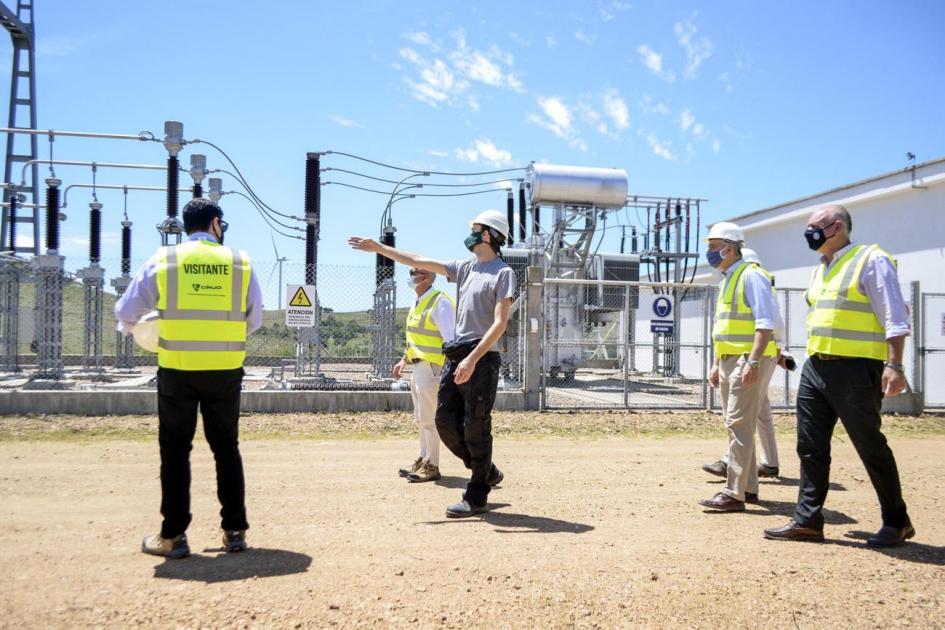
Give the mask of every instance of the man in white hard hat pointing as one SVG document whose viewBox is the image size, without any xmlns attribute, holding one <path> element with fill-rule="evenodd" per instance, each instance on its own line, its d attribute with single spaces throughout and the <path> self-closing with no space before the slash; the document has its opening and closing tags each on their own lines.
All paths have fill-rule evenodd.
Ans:
<svg viewBox="0 0 945 630">
<path fill-rule="evenodd" d="M 485 511 L 489 491 L 503 480 L 503 474 L 492 462 L 491 413 L 495 399 L 501 362 L 500 354 L 493 348 L 505 332 L 515 288 L 515 274 L 499 256 L 500 248 L 508 239 L 509 225 L 502 212 L 487 209 L 470 222 L 471 232 L 463 243 L 476 257 L 463 261 L 442 262 L 393 248 L 365 238 L 351 237 L 348 242 L 355 249 L 377 253 L 406 265 L 445 275 L 449 281 L 457 284 L 455 341 L 442 345 L 446 356 L 439 387 L 436 424 L 441 440 L 471 471 L 471 477 L 461 501 L 447 507 L 446 516 L 453 518 L 468 517 Z"/>
</svg>

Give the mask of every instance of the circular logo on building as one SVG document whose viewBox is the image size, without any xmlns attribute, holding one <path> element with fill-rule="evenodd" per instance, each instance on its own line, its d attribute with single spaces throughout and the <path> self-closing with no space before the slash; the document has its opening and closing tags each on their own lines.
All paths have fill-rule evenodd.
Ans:
<svg viewBox="0 0 945 630">
<path fill-rule="evenodd" d="M 653 303 L 653 310 L 656 316 L 660 318 L 668 317 L 672 311 L 672 303 L 667 297 L 657 297 Z"/>
</svg>

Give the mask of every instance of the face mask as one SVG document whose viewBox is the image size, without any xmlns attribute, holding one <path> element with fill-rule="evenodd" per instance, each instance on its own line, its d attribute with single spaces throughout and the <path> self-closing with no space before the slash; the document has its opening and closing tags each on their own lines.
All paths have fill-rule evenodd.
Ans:
<svg viewBox="0 0 945 630">
<path fill-rule="evenodd" d="M 410 288 L 414 288 L 418 285 L 418 281 L 416 276 L 410 276 L 407 281 L 408 285 Z"/>
<path fill-rule="evenodd" d="M 716 251 L 706 251 L 706 257 L 708 264 L 714 268 L 718 268 L 720 265 L 724 257 L 721 252 L 721 249 Z"/>
<path fill-rule="evenodd" d="M 809 228 L 803 233 L 810 249 L 817 252 L 824 244 L 827 238 L 822 228 Z"/>
<path fill-rule="evenodd" d="M 471 234 L 464 240 L 464 244 L 469 251 L 474 251 L 475 246 L 483 242 L 481 232 L 471 232 Z"/>
</svg>

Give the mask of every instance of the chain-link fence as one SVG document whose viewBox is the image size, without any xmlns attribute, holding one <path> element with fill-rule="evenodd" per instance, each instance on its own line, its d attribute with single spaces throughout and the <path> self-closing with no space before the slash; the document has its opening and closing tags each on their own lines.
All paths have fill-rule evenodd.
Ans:
<svg viewBox="0 0 945 630">
<path fill-rule="evenodd" d="M 922 295 L 922 315 L 920 359 L 920 372 L 925 400 L 924 404 L 927 409 L 945 409 L 945 293 L 927 293 Z"/>
</svg>

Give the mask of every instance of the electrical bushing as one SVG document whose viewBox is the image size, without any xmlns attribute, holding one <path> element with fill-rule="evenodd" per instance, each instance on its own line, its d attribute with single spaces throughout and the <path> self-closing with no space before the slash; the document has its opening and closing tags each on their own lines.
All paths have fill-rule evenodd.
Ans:
<svg viewBox="0 0 945 630">
<path fill-rule="evenodd" d="M 383 281 L 394 277 L 394 261 L 380 254 L 376 254 L 376 282 L 379 286 Z M 384 230 L 380 239 L 382 244 L 392 247 L 396 246 L 395 227 L 388 225 Z"/>
<path fill-rule="evenodd" d="M 61 180 L 54 178 L 48 178 L 45 180 L 47 185 L 46 206 L 46 243 L 47 253 L 58 253 L 60 242 L 60 227 L 59 223 L 60 219 L 59 213 L 60 203 L 60 190 Z"/>
<path fill-rule="evenodd" d="M 532 235 L 535 236 L 540 234 L 540 206 L 536 204 L 533 208 L 533 224 Z"/>
<path fill-rule="evenodd" d="M 165 135 L 164 144 L 170 156 L 176 157 L 182 148 L 184 143 L 183 136 L 183 123 L 176 121 L 165 121 L 164 127 L 165 131 Z"/>
<path fill-rule="evenodd" d="M 527 214 L 525 194 L 525 182 L 520 182 L 518 195 L 519 211 L 519 241 L 524 243 L 527 238 Z"/>
<path fill-rule="evenodd" d="M 209 182 L 208 198 L 214 203 L 218 203 L 223 194 L 222 187 L 222 178 L 209 178 L 208 182 Z"/>
<path fill-rule="evenodd" d="M 16 250 L 16 233 L 17 199 L 17 193 L 14 187 L 12 188 L 9 200 L 9 251 L 14 254 Z"/>
<path fill-rule="evenodd" d="M 315 284 L 316 278 L 317 252 L 317 226 L 319 218 L 320 186 L 320 155 L 315 152 L 308 152 L 306 156 L 304 202 L 304 208 L 306 223 L 305 274 L 306 284 Z"/>
<path fill-rule="evenodd" d="M 176 155 L 173 155 L 168 158 L 167 165 L 167 218 L 176 218 L 178 215 L 178 197 L 179 175 L 179 161 Z"/>
<path fill-rule="evenodd" d="M 511 190 L 509 189 L 507 199 L 507 220 L 509 228 L 509 233 L 506 235 L 508 239 L 508 245 L 512 245 L 514 242 L 515 233 L 514 226 L 514 196 Z"/>
<path fill-rule="evenodd" d="M 635 254 L 638 253 L 638 241 L 637 228 L 632 226 L 631 231 L 631 253 Z"/>
<path fill-rule="evenodd" d="M 132 222 L 126 220 L 121 223 L 122 228 L 121 245 L 121 271 L 123 275 L 128 275 L 131 271 L 131 252 Z"/>
<path fill-rule="evenodd" d="M 89 205 L 90 209 L 89 222 L 90 227 L 89 238 L 89 260 L 92 264 L 100 262 L 101 258 L 101 248 L 102 204 L 98 202 L 91 202 Z"/>
<path fill-rule="evenodd" d="M 193 199 L 197 199 L 202 197 L 203 193 L 201 184 L 195 183 L 192 189 L 193 193 Z"/>
</svg>

